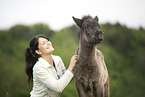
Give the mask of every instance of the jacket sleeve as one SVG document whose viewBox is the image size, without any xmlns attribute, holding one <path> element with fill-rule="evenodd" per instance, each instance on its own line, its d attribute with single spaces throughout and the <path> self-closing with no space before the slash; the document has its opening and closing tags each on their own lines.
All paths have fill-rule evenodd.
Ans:
<svg viewBox="0 0 145 97">
<path fill-rule="evenodd" d="M 47 68 L 42 67 L 40 68 L 35 69 L 34 74 L 36 78 L 48 88 L 59 93 L 61 93 L 71 80 L 73 76 L 73 73 L 68 70 L 66 70 L 66 71 L 61 78 L 57 80 L 57 79 L 50 74 L 46 69 Z"/>
<path fill-rule="evenodd" d="M 61 58 L 60 62 L 61 66 L 62 70 L 61 68 L 63 75 L 66 71 L 66 69 L 62 60 Z"/>
</svg>

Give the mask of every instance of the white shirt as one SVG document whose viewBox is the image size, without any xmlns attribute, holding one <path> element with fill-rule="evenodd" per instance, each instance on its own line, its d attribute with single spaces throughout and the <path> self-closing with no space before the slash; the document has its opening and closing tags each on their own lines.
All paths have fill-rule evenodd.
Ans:
<svg viewBox="0 0 145 97">
<path fill-rule="evenodd" d="M 59 56 L 55 56 L 53 55 L 52 57 L 55 64 L 56 70 L 55 69 L 52 65 L 49 64 L 46 60 L 41 57 L 40 57 L 36 63 L 33 68 L 33 89 L 30 94 L 31 94 L 31 97 L 60 97 L 60 94 L 68 84 L 71 80 L 73 77 L 73 73 L 68 70 L 66 70 L 64 64 L 62 60 Z M 59 78 L 60 76 L 60 80 Z"/>
</svg>

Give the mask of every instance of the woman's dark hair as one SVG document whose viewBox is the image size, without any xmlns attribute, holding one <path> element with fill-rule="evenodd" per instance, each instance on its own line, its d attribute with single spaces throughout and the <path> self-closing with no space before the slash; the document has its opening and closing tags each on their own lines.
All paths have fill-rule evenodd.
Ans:
<svg viewBox="0 0 145 97">
<path fill-rule="evenodd" d="M 41 35 L 37 35 L 32 38 L 30 42 L 29 47 L 26 48 L 25 54 L 25 58 L 26 64 L 25 71 L 28 77 L 28 83 L 31 84 L 33 80 L 33 67 L 38 60 L 38 58 L 41 56 L 39 55 L 34 51 L 39 50 L 38 45 L 38 39 L 40 38 L 44 38 L 48 40 L 49 40 L 46 36 L 39 34 Z"/>
</svg>

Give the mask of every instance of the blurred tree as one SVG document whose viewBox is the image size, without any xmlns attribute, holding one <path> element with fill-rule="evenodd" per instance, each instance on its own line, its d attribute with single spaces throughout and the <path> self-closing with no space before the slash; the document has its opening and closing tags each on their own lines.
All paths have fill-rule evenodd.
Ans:
<svg viewBox="0 0 145 97">
<path fill-rule="evenodd" d="M 31 35 L 29 26 L 18 24 L 20 25 L 16 25 L 12 27 L 11 27 L 9 31 L 12 38 L 15 39 L 21 39 L 26 40 L 30 39 Z"/>
<path fill-rule="evenodd" d="M 51 36 L 54 35 L 54 31 L 50 29 L 48 25 L 40 23 L 39 24 L 35 24 L 31 26 L 22 25 L 18 24 L 20 25 L 16 25 L 12 27 L 11 27 L 9 31 L 12 38 L 14 39 L 18 39 L 29 40 L 34 36 L 39 34 L 43 34 L 49 37 L 49 38 L 53 37 Z"/>
<path fill-rule="evenodd" d="M 121 25 L 117 23 L 117 24 L 114 25 L 114 26 L 116 29 L 116 34 L 114 38 L 115 43 L 115 47 L 116 46 L 118 51 L 121 53 L 126 55 L 129 50 L 133 49 L 132 44 L 132 43 L 134 40 L 133 34 L 131 29 L 130 31 L 126 26 L 119 26 Z"/>
<path fill-rule="evenodd" d="M 12 52 L 13 54 L 12 49 L 10 49 L 12 46 L 12 36 L 11 38 L 10 34 L 8 30 L 0 30 L 0 54 L 1 56 L 3 52 L 4 53 L 10 54 L 8 53 L 12 54 Z"/>
<path fill-rule="evenodd" d="M 54 35 L 54 31 L 50 29 L 48 25 L 40 23 L 36 24 L 35 24 L 30 27 L 31 29 L 31 35 L 32 37 L 36 35 L 41 34 L 45 35 L 50 38 Z"/>
<path fill-rule="evenodd" d="M 112 24 L 108 23 L 104 24 L 102 24 L 101 27 L 101 29 L 104 33 L 104 41 L 102 41 L 113 46 L 115 43 L 114 38 L 116 34 L 116 30 L 114 26 Z"/>
</svg>

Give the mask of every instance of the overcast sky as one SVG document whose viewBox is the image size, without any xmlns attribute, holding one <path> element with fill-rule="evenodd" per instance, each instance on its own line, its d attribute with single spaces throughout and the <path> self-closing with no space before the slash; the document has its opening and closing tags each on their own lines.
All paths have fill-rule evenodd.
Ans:
<svg viewBox="0 0 145 97">
<path fill-rule="evenodd" d="M 63 28 L 71 25 L 74 24 L 72 17 L 73 16 L 77 18 L 81 18 L 83 15 L 87 15 L 89 14 L 93 17 L 98 16 L 99 18 L 100 23 L 104 23 L 108 22 L 113 23 L 119 22 L 124 25 L 126 25 L 129 27 L 137 27 L 137 28 L 141 26 L 145 28 L 145 0 L 0 0 L 0 29 L 6 29 L 11 27 L 17 24 L 21 24 L 30 25 L 37 23 L 43 23 L 47 24 L 54 30 L 59 30 Z"/>
</svg>

